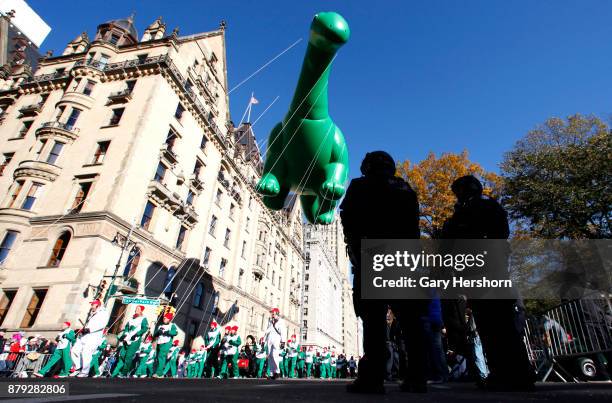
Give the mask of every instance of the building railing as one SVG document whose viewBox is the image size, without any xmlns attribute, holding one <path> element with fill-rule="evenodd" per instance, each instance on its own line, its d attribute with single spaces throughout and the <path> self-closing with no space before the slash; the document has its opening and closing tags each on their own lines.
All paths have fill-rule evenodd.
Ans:
<svg viewBox="0 0 612 403">
<path fill-rule="evenodd" d="M 69 76 L 69 75 L 68 71 L 63 71 L 61 72 L 57 72 L 30 77 L 24 81 L 26 82 L 24 83 L 32 83 L 39 82 L 48 81 L 65 78 Z"/>
<path fill-rule="evenodd" d="M 80 129 L 73 126 L 66 123 L 61 122 L 57 121 L 48 121 L 50 122 L 45 122 L 42 124 L 40 128 L 51 128 L 63 130 L 73 133 L 78 133 Z"/>
</svg>

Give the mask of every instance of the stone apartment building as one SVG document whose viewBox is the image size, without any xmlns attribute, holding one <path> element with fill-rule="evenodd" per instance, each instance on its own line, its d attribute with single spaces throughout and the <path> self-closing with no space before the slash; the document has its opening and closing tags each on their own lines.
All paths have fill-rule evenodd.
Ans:
<svg viewBox="0 0 612 403">
<path fill-rule="evenodd" d="M 360 353 L 358 319 L 354 312 L 352 296 L 352 283 L 350 279 L 349 263 L 340 220 L 336 219 L 331 225 L 325 226 L 308 224 L 304 226 L 305 259 L 304 282 L 304 300 L 302 316 L 302 343 L 320 348 L 327 347 L 332 347 L 339 353 L 345 352 L 348 357 L 353 356 L 357 357 Z"/>
<path fill-rule="evenodd" d="M 176 29 L 168 34 L 161 18 L 150 24 L 139 38 L 131 17 L 102 23 L 91 40 L 84 32 L 67 45 L 62 55 L 44 57 L 33 75 L 26 69 L 0 81 L 0 327 L 53 336 L 66 319 L 76 325 L 86 320 L 89 303 L 96 296 L 106 297 L 111 316 L 111 333 L 117 332 L 136 306 L 122 303 L 121 295 L 157 298 L 177 308 L 176 322 L 188 344 L 204 333 L 211 320 L 239 325 L 243 341 L 247 335 L 262 336 L 271 306 L 279 307 L 288 324 L 288 335 L 300 333 L 302 271 L 304 266 L 300 203 L 294 199 L 281 211 L 272 213 L 265 208 L 252 188 L 261 173 L 261 156 L 250 124 L 233 127 L 229 114 L 224 22 L 217 30 L 181 37 Z M 155 307 L 145 311 L 150 320 L 155 322 Z"/>
</svg>

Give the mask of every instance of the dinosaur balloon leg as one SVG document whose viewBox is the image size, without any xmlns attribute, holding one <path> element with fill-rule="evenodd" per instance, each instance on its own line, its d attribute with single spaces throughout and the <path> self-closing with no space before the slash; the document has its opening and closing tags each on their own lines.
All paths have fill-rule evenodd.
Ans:
<svg viewBox="0 0 612 403">
<path fill-rule="evenodd" d="M 347 22 L 339 14 L 332 12 L 324 12 L 316 15 L 312 21 L 309 42 L 295 93 L 288 112 L 283 121 L 276 125 L 269 136 L 268 147 L 263 176 L 257 185 L 257 191 L 263 195 L 263 202 L 269 208 L 275 210 L 281 209 L 289 192 L 293 191 L 299 194 L 306 218 L 312 223 L 329 224 L 333 221 L 335 208 L 345 192 L 348 175 L 348 153 L 343 134 L 330 117 L 328 111 L 328 95 L 327 91 L 329 74 L 332 62 L 338 49 L 348 41 L 350 32 Z"/>
</svg>

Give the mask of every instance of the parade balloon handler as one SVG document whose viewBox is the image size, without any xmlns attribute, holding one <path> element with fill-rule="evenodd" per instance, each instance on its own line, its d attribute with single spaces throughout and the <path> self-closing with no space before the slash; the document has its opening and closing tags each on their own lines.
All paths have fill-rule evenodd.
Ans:
<svg viewBox="0 0 612 403">
<path fill-rule="evenodd" d="M 331 65 L 339 48 L 348 42 L 350 31 L 348 24 L 342 16 L 334 12 L 321 12 L 315 16 L 311 24 L 309 41 L 297 86 L 290 106 L 285 118 L 272 129 L 269 139 L 263 175 L 255 189 L 262 195 L 264 204 L 272 210 L 281 210 L 290 191 L 298 192 L 305 216 L 310 223 L 329 224 L 333 222 L 336 207 L 345 192 L 348 175 L 348 152 L 342 131 L 336 125 L 329 115 L 327 90 Z"/>
<path fill-rule="evenodd" d="M 139 350 L 137 352 L 138 362 L 138 366 L 134 375 L 136 377 L 144 378 L 148 376 L 148 361 L 149 357 L 154 349 L 151 336 L 147 336 L 144 342 L 139 346 Z"/>
<path fill-rule="evenodd" d="M 218 373 L 218 361 L 219 351 L 221 343 L 221 332 L 216 321 L 212 320 L 210 324 L 210 330 L 206 334 L 204 338 L 205 348 L 207 352 L 207 355 L 205 363 L 205 376 L 212 378 Z"/>
<path fill-rule="evenodd" d="M 163 317 L 162 323 L 157 328 L 154 333 L 154 337 L 156 338 L 156 348 L 157 364 L 156 371 L 152 377 L 159 378 L 163 377 L 169 350 L 172 345 L 173 338 L 178 334 L 178 330 L 176 326 L 172 321 L 175 316 L 171 313 L 166 313 Z"/>
<path fill-rule="evenodd" d="M 76 339 L 76 334 L 71 328 L 70 322 L 64 322 L 62 325 L 62 331 L 56 336 L 57 346 L 53 354 L 45 366 L 39 371 L 33 374 L 36 377 L 44 377 L 57 362 L 61 360 L 62 362 L 61 370 L 58 376 L 60 379 L 68 376 L 72 367 L 71 348 Z"/>
<path fill-rule="evenodd" d="M 149 328 L 148 320 L 143 316 L 145 307 L 141 305 L 138 305 L 132 318 L 129 319 L 124 328 L 120 333 L 118 338 L 119 346 L 119 360 L 113 372 L 112 377 L 116 377 L 120 375 L 124 377 L 128 375 L 132 371 L 133 367 L 134 358 L 140 346 L 142 338 Z"/>
<path fill-rule="evenodd" d="M 91 307 L 90 315 L 83 328 L 79 333 L 79 337 L 75 343 L 72 356 L 75 366 L 74 371 L 69 376 L 88 377 L 90 372 L 90 367 L 92 359 L 105 337 L 104 332 L 109 320 L 109 313 L 98 298 L 90 303 Z"/>
<path fill-rule="evenodd" d="M 268 350 L 263 338 L 262 336 L 256 346 L 256 351 L 255 355 L 256 363 L 256 378 L 262 378 L 264 374 L 264 369 L 267 357 L 268 357 Z"/>
<path fill-rule="evenodd" d="M 270 378 L 275 379 L 281 374 L 281 349 L 282 351 L 281 343 L 284 343 L 284 335 L 286 332 L 286 328 L 284 322 L 280 317 L 280 312 L 278 308 L 273 308 L 270 312 L 270 318 L 268 322 L 268 326 L 265 332 L 264 337 L 268 353 L 268 369 L 270 373 Z"/>
<path fill-rule="evenodd" d="M 100 368 L 101 364 L 100 359 L 103 358 L 106 349 L 108 345 L 107 339 L 104 337 L 101 344 L 97 349 L 95 353 L 92 357 L 92 361 L 91 364 L 93 376 L 95 378 L 101 377 Z M 103 332 L 104 336 L 107 334 L 106 328 Z"/>
</svg>

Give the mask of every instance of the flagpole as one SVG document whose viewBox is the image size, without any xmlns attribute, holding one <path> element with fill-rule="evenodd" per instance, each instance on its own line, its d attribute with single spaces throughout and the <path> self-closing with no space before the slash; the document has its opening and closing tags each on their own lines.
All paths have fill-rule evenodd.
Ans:
<svg viewBox="0 0 612 403">
<path fill-rule="evenodd" d="M 254 97 L 254 93 L 253 91 L 249 100 L 249 104 L 248 111 L 247 121 L 245 122 L 249 123 L 252 121 L 250 120 L 252 107 Z"/>
</svg>

